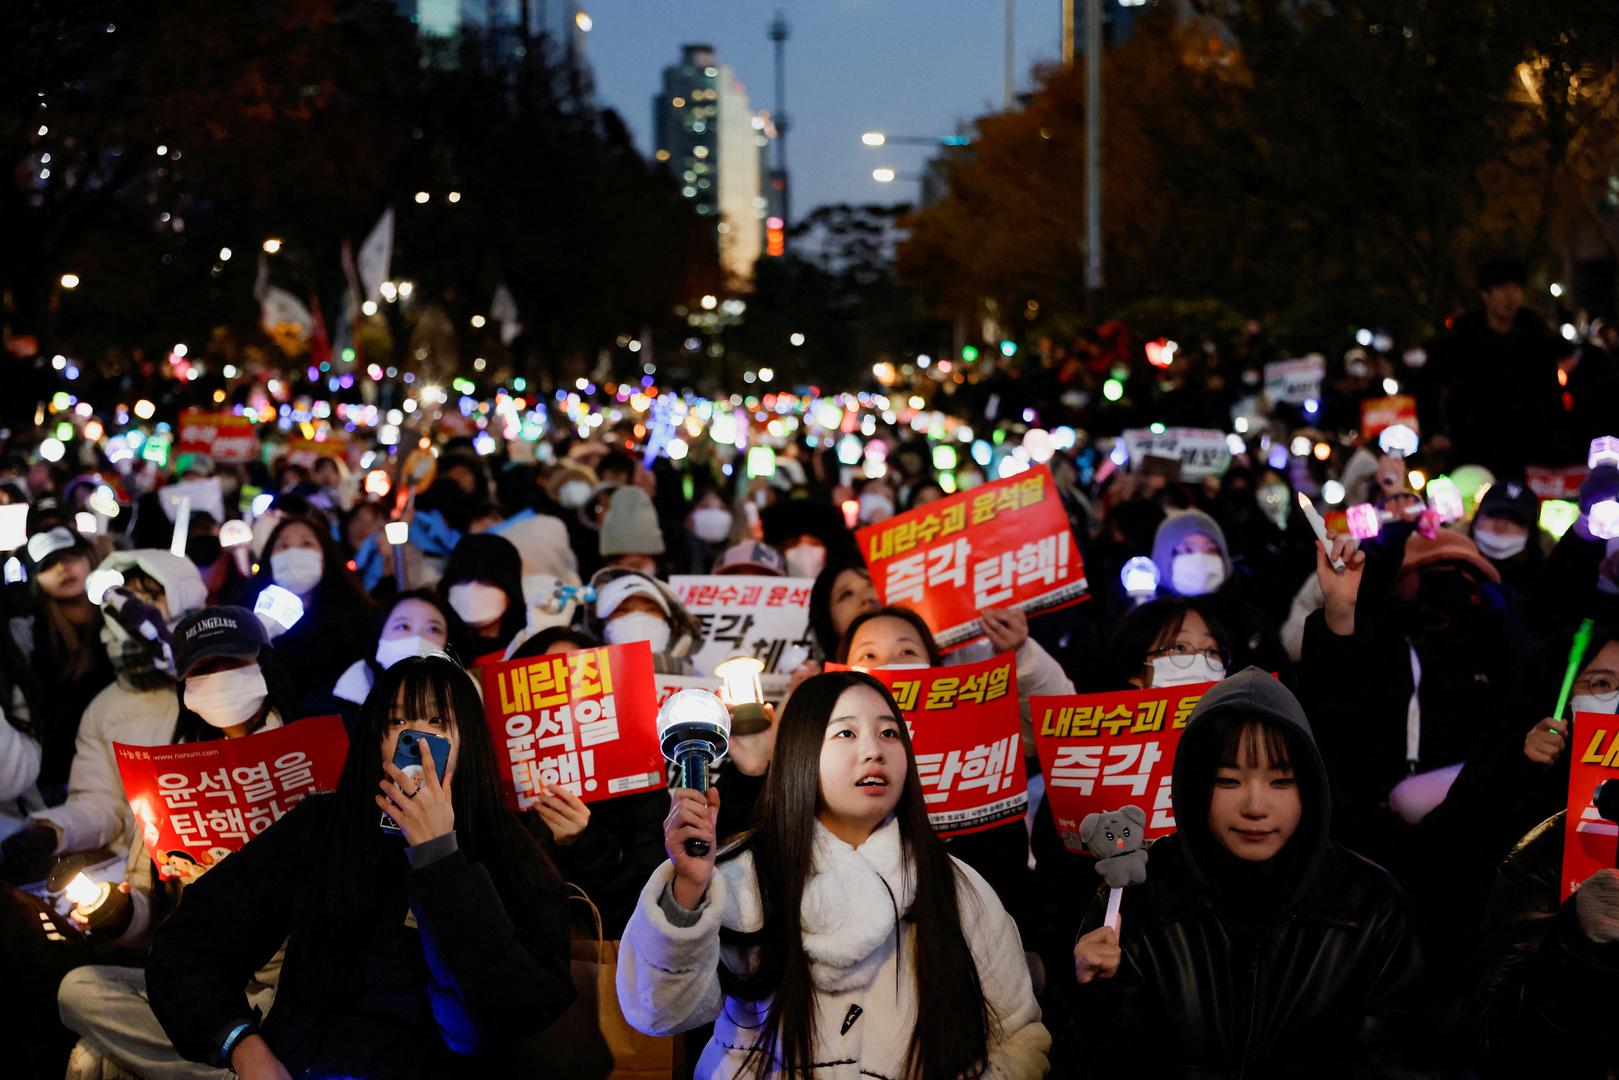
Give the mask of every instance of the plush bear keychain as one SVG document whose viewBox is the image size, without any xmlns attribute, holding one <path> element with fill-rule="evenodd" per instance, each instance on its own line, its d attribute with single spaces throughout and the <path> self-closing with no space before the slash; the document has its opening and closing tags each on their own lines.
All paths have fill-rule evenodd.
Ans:
<svg viewBox="0 0 1619 1080">
<path fill-rule="evenodd" d="M 1144 847 L 1147 816 L 1140 807 L 1128 805 L 1116 811 L 1089 814 L 1081 822 L 1080 837 L 1093 854 L 1097 856 L 1096 871 L 1110 887 L 1110 891 L 1104 924 L 1117 931 L 1123 886 L 1145 883 L 1148 851 Z"/>
</svg>

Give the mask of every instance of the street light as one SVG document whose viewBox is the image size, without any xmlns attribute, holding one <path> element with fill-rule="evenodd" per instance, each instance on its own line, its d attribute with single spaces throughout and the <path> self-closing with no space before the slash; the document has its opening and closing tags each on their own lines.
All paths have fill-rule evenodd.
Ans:
<svg viewBox="0 0 1619 1080">
<path fill-rule="evenodd" d="M 263 251 L 268 254 L 276 254 L 281 250 L 282 242 L 280 239 L 271 237 L 265 240 L 262 246 Z"/>
<path fill-rule="evenodd" d="M 892 135 L 879 131 L 869 131 L 862 134 L 861 142 L 868 147 L 881 147 L 891 143 L 909 145 L 940 146 L 951 148 L 959 148 L 971 145 L 971 137 L 964 135 L 917 136 L 911 135 Z"/>
<path fill-rule="evenodd" d="M 66 273 L 60 276 L 60 284 L 62 288 L 69 290 L 75 289 L 81 283 L 78 274 Z"/>
<path fill-rule="evenodd" d="M 418 191 L 415 195 L 415 202 L 418 204 L 426 204 L 430 198 L 430 194 L 426 191 Z"/>
</svg>

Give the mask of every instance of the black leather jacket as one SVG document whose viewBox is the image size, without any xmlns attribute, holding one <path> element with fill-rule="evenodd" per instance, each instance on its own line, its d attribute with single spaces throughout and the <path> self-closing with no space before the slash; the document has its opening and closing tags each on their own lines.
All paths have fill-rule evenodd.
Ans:
<svg viewBox="0 0 1619 1080">
<path fill-rule="evenodd" d="M 1300 704 L 1279 682 L 1254 667 L 1211 687 L 1193 712 L 1176 753 L 1172 797 L 1181 831 L 1151 845 L 1146 884 L 1124 889 L 1120 938 L 1122 957 L 1116 977 L 1079 987 L 1074 1012 L 1088 1064 L 1099 1076 L 1264 1077 L 1387 1076 L 1405 1052 L 1405 1038 L 1423 966 L 1408 900 L 1387 872 L 1330 841 L 1330 801 L 1324 766 Z M 1208 809 L 1223 737 L 1231 722 L 1260 721 L 1289 730 L 1289 752 L 1304 811 L 1286 848 L 1267 863 L 1241 863 L 1224 851 L 1208 829 Z M 1106 889 L 1097 892 L 1079 932 L 1083 935 L 1101 924 Z"/>
<path fill-rule="evenodd" d="M 1613 1019 L 1619 1009 L 1619 943 L 1597 944 L 1585 935 L 1576 915 L 1574 898 L 1559 903 L 1566 813 L 1560 811 L 1527 834 L 1502 864 L 1486 906 L 1474 992 L 1466 1010 L 1479 1074 L 1489 1077 L 1548 1075 L 1572 1078 L 1609 1076 L 1619 1065 L 1619 1030 Z"/>
<path fill-rule="evenodd" d="M 1152 844 L 1147 885 L 1126 890 L 1122 909 L 1123 957 L 1117 977 L 1080 988 L 1078 1016 L 1088 1054 L 1099 1076 L 1302 1077 L 1382 1075 L 1402 1053 L 1401 1040 L 1422 971 L 1408 903 L 1386 872 L 1337 845 L 1328 846 L 1299 905 L 1265 926 L 1241 929 L 1228 925 L 1189 865 L 1176 835 Z M 1081 932 L 1100 925 L 1106 890 L 1100 890 Z"/>
</svg>

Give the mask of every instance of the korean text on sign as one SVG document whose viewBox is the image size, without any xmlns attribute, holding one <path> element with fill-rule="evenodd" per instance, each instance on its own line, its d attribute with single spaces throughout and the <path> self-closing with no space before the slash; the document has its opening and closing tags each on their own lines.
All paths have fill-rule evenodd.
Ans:
<svg viewBox="0 0 1619 1080">
<path fill-rule="evenodd" d="M 251 462 L 258 456 L 259 446 L 254 422 L 245 417 L 226 412 L 210 412 L 192 408 L 181 413 L 179 427 L 178 452 L 184 454 L 206 454 L 218 463 L 238 464 Z"/>
<path fill-rule="evenodd" d="M 552 786 L 564 786 L 588 802 L 660 787 L 664 785 L 664 771 L 656 733 L 656 708 L 650 647 L 643 642 L 485 665 L 482 669 L 486 715 L 503 773 L 511 779 L 506 794 L 517 810 L 531 807 Z"/>
<path fill-rule="evenodd" d="M 1229 467 L 1230 455 L 1224 432 L 1212 429 L 1170 428 L 1165 430 L 1131 429 L 1122 433 L 1132 469 L 1141 471 L 1150 458 L 1174 463 L 1172 467 L 1180 479 L 1198 479 L 1222 474 Z"/>
<path fill-rule="evenodd" d="M 954 649 L 982 635 L 978 612 L 984 607 L 1015 606 L 1031 613 L 1058 608 L 1082 599 L 1086 592 L 1085 570 L 1049 469 L 1043 466 L 946 498 L 860 530 L 857 539 L 883 603 L 910 606 L 926 619 L 942 649 Z"/>
<path fill-rule="evenodd" d="M 1614 867 L 1619 848 L 1619 825 L 1602 818 L 1594 804 L 1596 789 L 1605 781 L 1619 778 L 1619 720 L 1613 714 L 1583 713 L 1575 715 L 1568 747 L 1570 770 L 1561 880 L 1561 900 L 1567 900 L 1587 878 L 1602 868 Z"/>
<path fill-rule="evenodd" d="M 910 734 L 930 820 L 936 832 L 946 837 L 978 831 L 1024 816 L 1027 806 L 1027 784 L 1022 752 L 1014 656 L 1007 654 L 972 665 L 912 670 L 874 670 L 870 673 L 888 686 L 902 712 Z"/>
<path fill-rule="evenodd" d="M 310 719 L 242 738 L 154 747 L 114 744 L 115 757 L 131 809 L 161 876 L 188 878 L 201 873 L 269 827 L 308 794 L 335 789 L 347 749 L 347 738 L 340 717 L 329 716 Z"/>
<path fill-rule="evenodd" d="M 1148 812 L 1147 839 L 1175 831 L 1171 795 L 1171 781 L 1175 752 L 1191 712 L 1212 683 L 1152 690 L 1033 698 L 1030 703 L 1037 752 L 1046 781 L 1047 800 L 1065 847 L 1076 854 L 1087 850 L 1079 835 L 1080 824 L 1087 813 L 1112 811 L 1133 802 Z"/>
<path fill-rule="evenodd" d="M 765 664 L 760 683 L 767 694 L 783 693 L 792 671 L 809 658 L 811 646 L 808 605 L 813 579 L 731 575 L 677 575 L 670 578 L 671 587 L 701 627 L 703 639 L 692 658 L 697 670 L 711 673 L 720 662 L 739 654 L 755 656 Z"/>
</svg>

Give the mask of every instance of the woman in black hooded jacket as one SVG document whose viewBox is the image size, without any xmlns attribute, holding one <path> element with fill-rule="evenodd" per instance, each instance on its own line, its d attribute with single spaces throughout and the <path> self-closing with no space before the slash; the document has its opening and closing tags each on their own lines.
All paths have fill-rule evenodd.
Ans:
<svg viewBox="0 0 1619 1080">
<path fill-rule="evenodd" d="M 1075 954 L 1079 996 L 1073 1009 L 1084 1059 L 1071 1067 L 1103 1076 L 1345 1076 L 1379 1074 L 1396 1054 L 1422 966 L 1406 899 L 1386 872 L 1331 842 L 1327 775 L 1307 720 L 1294 695 L 1265 672 L 1251 667 L 1213 687 L 1193 711 L 1177 751 L 1171 790 L 1179 831 L 1151 844 L 1146 883 L 1124 889 L 1120 932 L 1101 926 L 1107 888 L 1099 889 L 1082 923 Z"/>
</svg>

